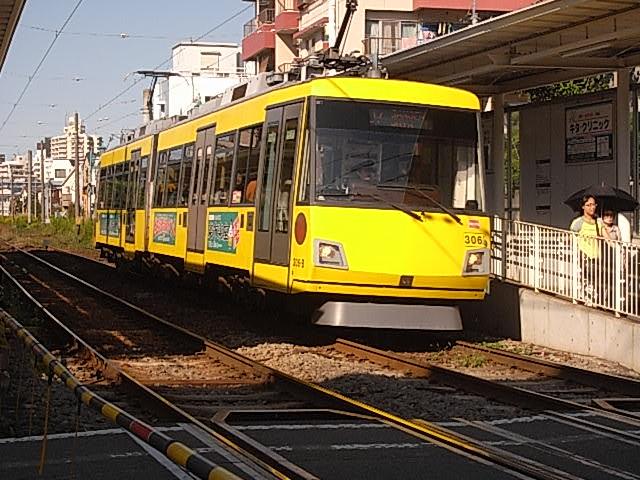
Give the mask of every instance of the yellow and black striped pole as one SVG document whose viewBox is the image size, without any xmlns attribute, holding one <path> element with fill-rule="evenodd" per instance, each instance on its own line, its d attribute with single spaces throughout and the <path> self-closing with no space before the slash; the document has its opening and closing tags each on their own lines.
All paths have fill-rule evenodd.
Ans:
<svg viewBox="0 0 640 480">
<path fill-rule="evenodd" d="M 82 403 L 96 411 L 114 423 L 130 432 L 163 454 L 168 458 L 200 479 L 209 480 L 237 480 L 241 478 L 217 465 L 188 447 L 141 421 L 94 393 L 78 381 L 65 366 L 61 363 L 24 327 L 5 311 L 0 308 L 0 325 L 4 324 L 7 330 L 17 337 L 31 350 L 37 361 L 44 365 L 45 371 L 58 377 L 74 394 Z"/>
</svg>

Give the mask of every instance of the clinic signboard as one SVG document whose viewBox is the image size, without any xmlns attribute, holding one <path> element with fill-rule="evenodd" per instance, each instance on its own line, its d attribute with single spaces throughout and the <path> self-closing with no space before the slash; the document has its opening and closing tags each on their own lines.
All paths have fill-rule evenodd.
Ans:
<svg viewBox="0 0 640 480">
<path fill-rule="evenodd" d="M 566 108 L 565 113 L 566 126 L 565 133 L 565 160 L 568 164 L 608 161 L 613 160 L 613 109 L 612 102 L 604 102 L 585 106 Z"/>
</svg>

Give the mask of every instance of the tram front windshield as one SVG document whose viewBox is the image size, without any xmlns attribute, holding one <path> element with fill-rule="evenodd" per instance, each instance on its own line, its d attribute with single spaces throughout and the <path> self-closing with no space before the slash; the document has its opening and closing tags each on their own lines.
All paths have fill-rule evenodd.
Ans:
<svg viewBox="0 0 640 480">
<path fill-rule="evenodd" d="M 328 100 L 317 100 L 316 105 L 315 186 L 315 201 L 320 202 L 355 202 L 391 203 L 429 210 L 442 206 L 455 209 L 481 209 L 477 155 L 477 136 L 476 113 L 472 111 L 375 103 Z"/>
</svg>

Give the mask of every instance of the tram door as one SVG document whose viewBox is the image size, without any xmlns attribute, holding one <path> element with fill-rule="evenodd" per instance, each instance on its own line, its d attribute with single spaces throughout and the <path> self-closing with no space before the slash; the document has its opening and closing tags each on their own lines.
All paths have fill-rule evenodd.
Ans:
<svg viewBox="0 0 640 480">
<path fill-rule="evenodd" d="M 290 235 L 295 165 L 299 132 L 299 120 L 302 109 L 302 103 L 275 108 L 268 110 L 264 129 L 259 174 L 259 181 L 254 257 L 256 261 L 278 265 L 288 265 L 290 252 Z"/>
<path fill-rule="evenodd" d="M 208 204 L 208 182 L 210 175 L 213 156 L 213 149 L 215 137 L 215 126 L 211 126 L 198 131 L 196 140 L 194 164 L 190 184 L 188 212 L 187 250 L 200 253 L 204 252 L 206 225 L 206 215 Z"/>
</svg>

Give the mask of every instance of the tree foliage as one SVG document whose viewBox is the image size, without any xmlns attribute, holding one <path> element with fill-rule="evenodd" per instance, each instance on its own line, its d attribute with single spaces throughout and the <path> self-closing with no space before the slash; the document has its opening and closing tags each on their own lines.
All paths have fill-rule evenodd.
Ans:
<svg viewBox="0 0 640 480">
<path fill-rule="evenodd" d="M 545 86 L 534 88 L 526 91 L 529 95 L 531 103 L 546 101 L 562 97 L 566 97 L 602 91 L 611 88 L 611 85 L 613 77 L 613 73 L 604 73 L 575 80 L 567 81 Z"/>
</svg>

